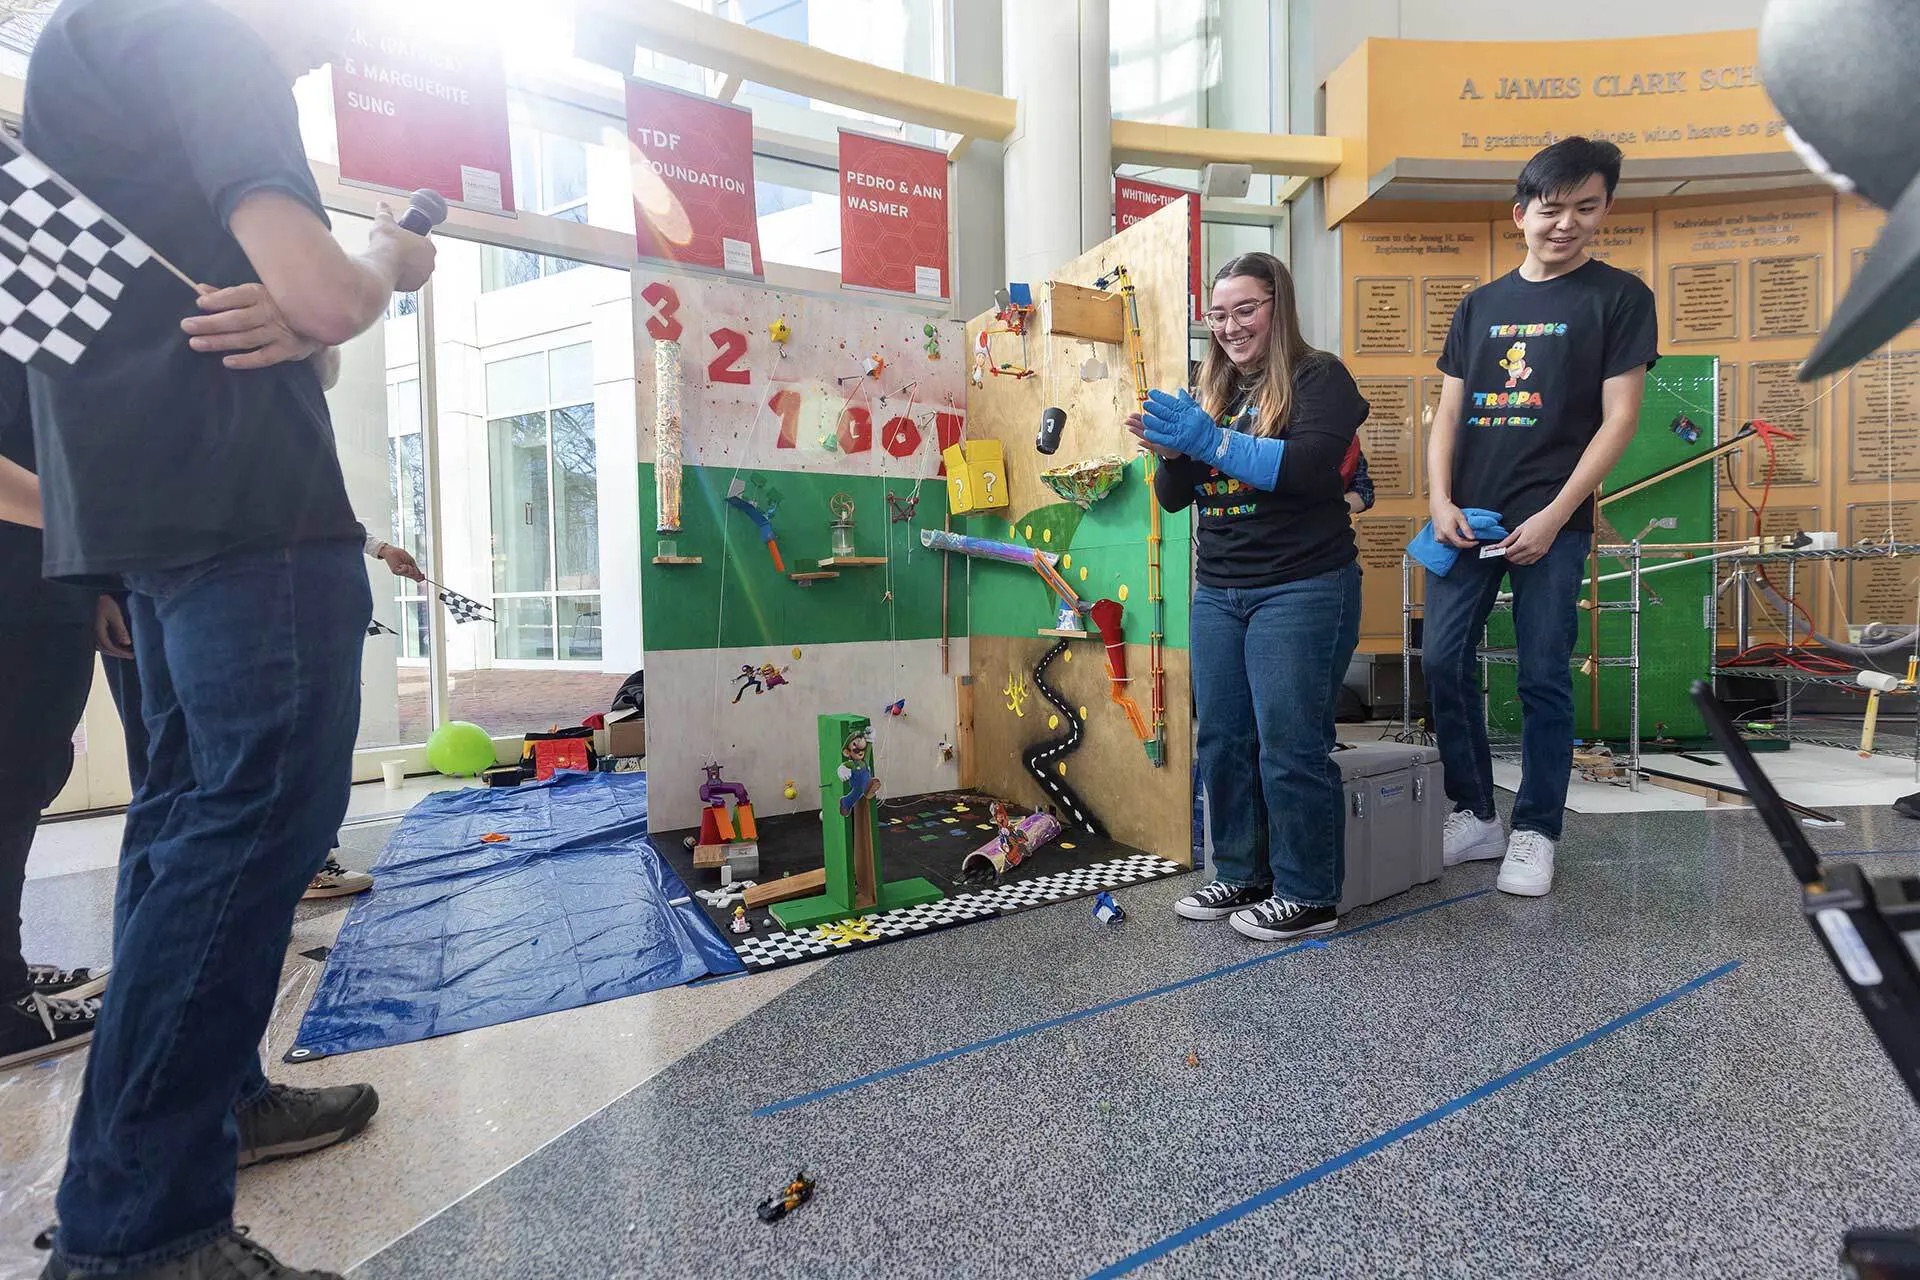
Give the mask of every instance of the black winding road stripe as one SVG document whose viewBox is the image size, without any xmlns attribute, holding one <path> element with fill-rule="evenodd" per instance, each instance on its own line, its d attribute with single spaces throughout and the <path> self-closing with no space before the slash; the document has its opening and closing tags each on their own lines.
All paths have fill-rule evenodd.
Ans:
<svg viewBox="0 0 1920 1280">
<path fill-rule="evenodd" d="M 1034 668 L 1033 679 L 1036 689 L 1064 718 L 1069 728 L 1065 735 L 1036 745 L 1022 756 L 1024 767 L 1054 802 L 1055 812 L 1064 826 L 1072 828 L 1089 837 L 1105 837 L 1106 831 L 1078 794 L 1061 778 L 1057 764 L 1078 750 L 1083 740 L 1083 724 L 1072 706 L 1046 682 L 1045 670 L 1069 645 L 1064 638 L 1053 646 Z"/>
</svg>

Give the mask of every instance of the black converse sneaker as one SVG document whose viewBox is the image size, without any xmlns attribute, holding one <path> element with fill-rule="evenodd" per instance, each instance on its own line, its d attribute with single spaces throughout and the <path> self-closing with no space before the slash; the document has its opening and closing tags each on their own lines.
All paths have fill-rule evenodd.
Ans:
<svg viewBox="0 0 1920 1280">
<path fill-rule="evenodd" d="M 96 997 L 104 991 L 108 972 L 106 968 L 91 969 L 87 968 L 62 969 L 56 966 L 28 964 L 29 981 L 34 992 L 46 996 L 62 996 L 70 1000 Z"/>
<path fill-rule="evenodd" d="M 264 1095 L 238 1112 L 240 1143 L 238 1167 L 244 1168 L 263 1162 L 306 1154 L 346 1141 L 364 1130 L 378 1109 L 378 1095 L 371 1085 L 360 1084 L 312 1090 L 273 1083 Z"/>
<path fill-rule="evenodd" d="M 1335 906 L 1309 906 L 1274 897 L 1232 915 L 1230 923 L 1234 930 L 1248 937 L 1266 941 L 1280 941 L 1308 935 L 1330 933 L 1338 927 L 1338 912 Z"/>
<path fill-rule="evenodd" d="M 1209 921 L 1227 918 L 1240 909 L 1250 907 L 1268 899 L 1272 890 L 1266 886 L 1232 886 L 1219 881 L 1215 881 L 1173 904 L 1175 912 L 1186 919 Z"/>
<path fill-rule="evenodd" d="M 282 1262 L 264 1247 L 251 1240 L 242 1228 L 204 1246 L 186 1257 L 153 1267 L 118 1274 L 126 1280 L 342 1280 L 336 1273 L 296 1269 Z M 57 1256 L 42 1271 L 42 1280 L 79 1280 L 83 1273 L 72 1269 Z"/>
<path fill-rule="evenodd" d="M 99 1013 L 99 1001 L 94 999 L 72 1000 L 61 997 L 31 993 L 0 1006 L 0 1069 L 35 1061 L 85 1044 L 92 1036 Z"/>
</svg>

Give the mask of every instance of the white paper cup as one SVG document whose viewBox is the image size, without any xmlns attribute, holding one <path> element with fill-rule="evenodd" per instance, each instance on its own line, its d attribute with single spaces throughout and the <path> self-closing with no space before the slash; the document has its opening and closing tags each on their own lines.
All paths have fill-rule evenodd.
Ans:
<svg viewBox="0 0 1920 1280">
<path fill-rule="evenodd" d="M 405 762 L 401 760 L 383 761 L 381 767 L 385 786 L 390 789 L 399 789 L 405 781 Z"/>
</svg>

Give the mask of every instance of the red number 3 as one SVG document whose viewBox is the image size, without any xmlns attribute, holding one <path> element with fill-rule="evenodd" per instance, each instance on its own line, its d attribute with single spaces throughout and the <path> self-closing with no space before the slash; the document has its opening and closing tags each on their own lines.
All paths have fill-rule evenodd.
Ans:
<svg viewBox="0 0 1920 1280">
<path fill-rule="evenodd" d="M 676 341 L 682 336 L 682 327 L 676 317 L 681 302 L 676 292 L 669 284 L 655 281 L 642 290 L 642 298 L 653 306 L 654 312 L 645 323 L 646 331 L 657 341 Z"/>
</svg>

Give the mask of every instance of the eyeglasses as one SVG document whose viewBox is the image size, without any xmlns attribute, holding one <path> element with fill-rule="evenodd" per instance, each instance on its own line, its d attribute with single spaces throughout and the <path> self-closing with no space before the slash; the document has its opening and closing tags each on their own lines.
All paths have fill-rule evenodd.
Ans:
<svg viewBox="0 0 1920 1280">
<path fill-rule="evenodd" d="M 1211 309 L 1205 312 L 1203 318 L 1210 329 L 1218 331 L 1226 327 L 1229 319 L 1243 326 L 1249 324 L 1254 316 L 1274 300 L 1270 297 L 1255 303 L 1244 303 L 1229 310 Z"/>
</svg>

